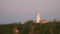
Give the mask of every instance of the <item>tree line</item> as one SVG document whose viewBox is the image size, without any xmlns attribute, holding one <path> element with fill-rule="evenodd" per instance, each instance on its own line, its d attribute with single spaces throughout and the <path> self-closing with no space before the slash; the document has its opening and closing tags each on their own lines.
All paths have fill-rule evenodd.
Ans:
<svg viewBox="0 0 60 34">
<path fill-rule="evenodd" d="M 13 30 L 14 30 L 15 27 L 19 32 L 18 34 L 60 34 L 60 21 L 56 21 L 45 23 L 46 24 L 41 23 L 37 23 L 33 21 L 29 20 L 31 21 L 27 21 L 23 24 L 19 23 L 21 22 L 17 23 L 7 24 L 0 24 L 0 34 L 14 34 Z"/>
</svg>

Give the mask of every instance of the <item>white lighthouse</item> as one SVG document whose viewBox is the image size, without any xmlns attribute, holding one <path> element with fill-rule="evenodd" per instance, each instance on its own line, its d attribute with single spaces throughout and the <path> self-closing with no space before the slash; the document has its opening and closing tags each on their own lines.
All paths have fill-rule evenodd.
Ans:
<svg viewBox="0 0 60 34">
<path fill-rule="evenodd" d="M 39 10 L 37 10 L 36 15 L 36 22 L 39 23 L 40 23 L 40 14 Z"/>
</svg>

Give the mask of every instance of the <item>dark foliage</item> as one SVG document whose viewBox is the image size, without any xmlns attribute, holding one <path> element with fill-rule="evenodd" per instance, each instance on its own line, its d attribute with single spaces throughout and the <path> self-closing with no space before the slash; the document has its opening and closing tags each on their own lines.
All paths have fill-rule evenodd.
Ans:
<svg viewBox="0 0 60 34">
<path fill-rule="evenodd" d="M 19 30 L 19 34 L 60 34 L 60 22 L 49 22 L 45 24 L 39 24 L 41 23 L 37 24 L 36 22 L 32 21 L 28 21 L 23 24 L 19 23 L 7 24 L 0 24 L 0 34 L 13 34 L 13 28 L 15 27 Z"/>
</svg>

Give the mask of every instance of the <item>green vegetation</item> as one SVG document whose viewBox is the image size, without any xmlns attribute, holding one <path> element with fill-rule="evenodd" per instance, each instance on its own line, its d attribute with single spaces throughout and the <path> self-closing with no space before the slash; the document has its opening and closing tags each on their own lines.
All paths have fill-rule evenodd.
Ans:
<svg viewBox="0 0 60 34">
<path fill-rule="evenodd" d="M 19 23 L 7 24 L 0 24 L 0 34 L 13 34 L 13 28 L 15 27 L 19 30 L 19 34 L 60 34 L 60 21 L 57 21 L 49 22 L 45 24 L 37 24 L 36 22 L 32 21 L 28 21 L 23 24 Z"/>
</svg>

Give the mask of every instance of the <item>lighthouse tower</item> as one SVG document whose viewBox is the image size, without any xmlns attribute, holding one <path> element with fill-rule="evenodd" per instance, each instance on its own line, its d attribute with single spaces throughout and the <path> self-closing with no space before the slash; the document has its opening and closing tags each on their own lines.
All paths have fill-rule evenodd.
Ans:
<svg viewBox="0 0 60 34">
<path fill-rule="evenodd" d="M 36 22 L 39 23 L 40 23 L 40 14 L 39 10 L 37 10 L 36 15 Z"/>
</svg>

